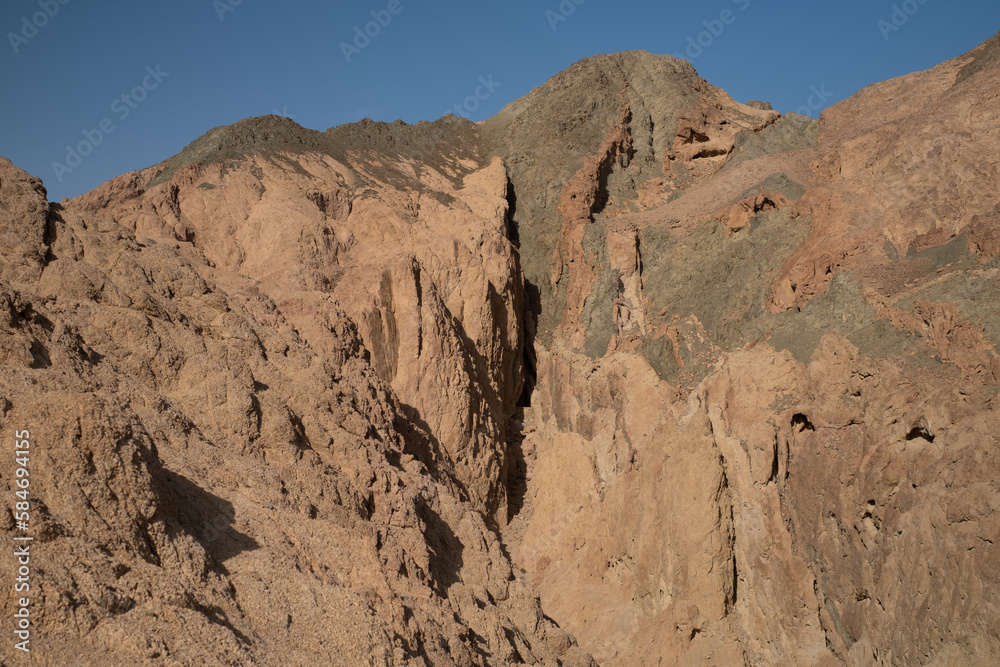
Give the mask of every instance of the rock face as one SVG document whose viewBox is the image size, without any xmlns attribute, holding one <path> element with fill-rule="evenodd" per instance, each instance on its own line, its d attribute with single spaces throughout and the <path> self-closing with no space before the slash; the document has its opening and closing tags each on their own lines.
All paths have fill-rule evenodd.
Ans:
<svg viewBox="0 0 1000 667">
<path fill-rule="evenodd" d="M 506 519 L 507 431 L 521 387 L 523 287 L 514 250 L 506 237 L 506 177 L 501 163 L 456 156 L 454 173 L 426 174 L 438 189 L 414 194 L 321 155 L 279 155 L 248 155 L 238 164 L 184 165 L 168 180 L 145 191 L 150 173 L 129 174 L 74 202 L 49 206 L 41 184 L 5 161 L 0 167 L 4 200 L 0 228 L 9 239 L 2 269 L 3 328 L 0 408 L 9 441 L 22 429 L 30 431 L 33 654 L 38 664 L 322 664 L 365 665 L 530 663 L 588 665 L 593 661 L 540 609 L 536 594 L 512 569 L 496 530 Z M 4 534 L 14 536 L 15 477 L 4 471 Z M 385 167 L 382 178 L 405 178 L 409 163 Z M 8 593 L 2 609 L 12 619 L 19 598 Z M 13 551 L 5 548 L 1 567 L 16 573 Z M 3 661 L 16 659 L 10 641 L 2 648 Z"/>
<path fill-rule="evenodd" d="M 997 661 L 1000 638 L 991 624 L 998 606 L 990 563 L 998 536 L 995 433 L 997 270 L 991 245 L 997 219 L 997 147 L 1000 107 L 994 92 L 1000 73 L 994 60 L 963 77 L 993 46 L 934 69 L 873 87 L 824 113 L 817 134 L 808 121 L 741 109 L 705 84 L 692 84 L 696 99 L 674 97 L 677 113 L 651 113 L 653 127 L 677 127 L 673 143 L 631 139 L 629 158 L 589 181 L 604 192 L 585 201 L 618 201 L 562 227 L 560 271 L 537 276 L 544 309 L 565 308 L 551 336 L 538 335 L 532 431 L 521 448 L 532 453 L 524 512 L 507 532 L 514 563 L 525 568 L 547 611 L 604 665 L 656 664 L 658 658 L 688 664 L 984 664 Z M 615 192 L 615 183 L 630 183 L 633 198 Z M 594 161 L 608 154 L 608 140 L 595 146 Z M 645 173 L 636 164 L 660 165 L 661 174 Z M 647 97 L 639 82 L 624 94 Z"/>
<path fill-rule="evenodd" d="M 215 129 L 163 164 L 122 176 L 75 200 L 49 205 L 41 182 L 0 161 L 0 362 L 0 422 L 5 438 L 30 430 L 31 518 L 27 534 L 15 524 L 15 468 L 0 469 L 3 531 L 32 537 L 32 657 L 37 664 L 651 665 L 660 664 L 992 664 L 1000 659 L 1000 513 L 997 392 L 1000 387 L 1000 162 L 999 37 L 934 69 L 872 86 L 813 120 L 735 101 L 674 58 L 634 52 L 585 59 L 480 125 L 452 117 L 413 126 L 364 122 L 316 133 L 272 116 Z M 10 590 L 2 611 L 11 620 L 19 602 Z M 14 573 L 17 559 L 4 549 L 0 569 Z"/>
</svg>

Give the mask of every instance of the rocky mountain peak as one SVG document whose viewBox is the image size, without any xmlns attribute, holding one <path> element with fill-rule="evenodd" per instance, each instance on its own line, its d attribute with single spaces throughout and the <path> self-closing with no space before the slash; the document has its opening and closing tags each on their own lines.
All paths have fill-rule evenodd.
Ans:
<svg viewBox="0 0 1000 667">
<path fill-rule="evenodd" d="M 1000 66 L 995 39 L 933 69 L 871 86 L 812 119 L 737 100 L 702 79 L 687 62 L 639 51 L 597 56 L 577 63 L 480 124 L 452 116 L 413 125 L 366 120 L 318 132 L 273 115 L 211 130 L 172 158 L 61 204 L 49 204 L 42 182 L 0 158 L 0 418 L 5 432 L 30 431 L 31 536 L 45 566 L 32 571 L 32 611 L 50 664 L 640 665 L 651 664 L 995 664 L 998 658 L 1000 516 L 997 391 L 1000 381 L 1000 166 Z M 1 471 L 0 527 L 19 536 L 14 476 Z M 0 570 L 15 572 L 16 556 L 4 550 Z M 3 607 L 11 619 L 21 603 L 8 594 Z M 0 646 L 0 662 L 14 661 L 8 642 Z"/>
</svg>

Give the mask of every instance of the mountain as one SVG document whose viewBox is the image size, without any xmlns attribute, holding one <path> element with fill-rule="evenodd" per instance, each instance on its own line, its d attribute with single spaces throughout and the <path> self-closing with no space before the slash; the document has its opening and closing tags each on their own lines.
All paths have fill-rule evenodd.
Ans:
<svg viewBox="0 0 1000 667">
<path fill-rule="evenodd" d="M 60 204 L 48 202 L 42 182 L 0 159 L 0 420 L 6 438 L 31 453 L 1 470 L 6 539 L 31 536 L 29 603 L 11 588 L 2 603 L 7 619 L 28 609 L 30 646 L 36 664 L 632 665 L 679 664 L 990 664 L 1000 659 L 998 427 L 1000 288 L 1000 34 L 969 53 L 930 70 L 873 85 L 812 119 L 734 100 L 681 60 L 637 51 L 582 60 L 480 124 L 452 116 L 415 125 L 366 121 L 318 132 L 273 115 L 211 130 L 176 156 Z M 0 571 L 18 573 L 18 553 L 5 548 Z M 9 640 L 0 650 L 4 662 L 23 657 Z"/>
</svg>

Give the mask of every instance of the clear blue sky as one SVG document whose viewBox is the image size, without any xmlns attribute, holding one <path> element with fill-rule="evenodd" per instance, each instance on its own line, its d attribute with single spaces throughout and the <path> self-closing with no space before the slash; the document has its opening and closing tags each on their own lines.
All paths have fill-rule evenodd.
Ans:
<svg viewBox="0 0 1000 667">
<path fill-rule="evenodd" d="M 487 1 L 375 0 L 337 2 L 241 0 L 108 1 L 60 0 L 4 0 L 0 9 L 0 71 L 5 99 L 0 112 L 0 154 L 45 181 L 51 201 L 83 193 L 126 171 L 147 167 L 171 156 L 212 127 L 271 112 L 290 115 L 303 126 L 319 130 L 368 117 L 378 120 L 434 120 L 476 93 L 482 76 L 493 90 L 467 117 L 480 121 L 584 56 L 639 48 L 656 53 L 688 55 L 701 75 L 742 101 L 760 99 L 787 113 L 808 104 L 813 88 L 824 92 L 825 107 L 874 82 L 926 68 L 967 51 L 1000 30 L 1000 2 L 993 0 L 841 0 L 822 2 L 782 0 L 711 0 L 684 2 L 665 0 L 561 0 L 533 0 Z M 387 25 L 367 27 L 375 36 L 348 60 L 343 48 L 373 19 L 372 11 Z M 68 164 L 66 147 L 89 141 L 97 145 L 70 170 L 57 174 L 53 162 Z M 700 54 L 689 38 L 704 44 Z"/>
</svg>

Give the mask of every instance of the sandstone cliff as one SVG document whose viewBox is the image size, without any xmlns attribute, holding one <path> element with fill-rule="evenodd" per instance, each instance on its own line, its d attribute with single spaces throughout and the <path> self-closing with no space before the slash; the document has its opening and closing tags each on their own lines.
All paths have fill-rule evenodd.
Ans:
<svg viewBox="0 0 1000 667">
<path fill-rule="evenodd" d="M 164 163 L 120 177 L 77 199 L 50 205 L 41 182 L 0 160 L 0 361 L 0 424 L 8 441 L 19 428 L 31 430 L 33 664 L 653 665 L 658 664 L 990 664 L 1000 659 L 998 576 L 1000 460 L 996 455 L 1000 268 L 1000 66 L 998 38 L 940 67 L 869 87 L 814 120 L 737 102 L 673 58 L 634 52 L 585 59 L 479 125 L 453 117 L 413 126 L 367 122 L 316 132 L 272 116 L 213 130 Z M 5 535 L 15 536 L 13 467 L 0 470 Z M 13 573 L 16 559 L 4 549 L 0 571 Z M 2 612 L 10 620 L 18 601 L 9 591 Z"/>
</svg>

